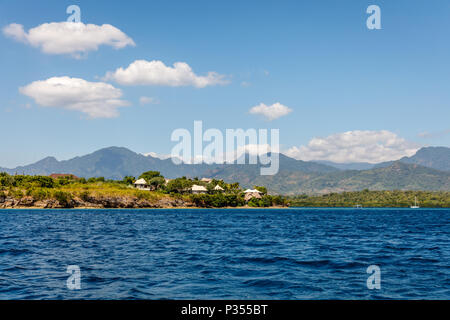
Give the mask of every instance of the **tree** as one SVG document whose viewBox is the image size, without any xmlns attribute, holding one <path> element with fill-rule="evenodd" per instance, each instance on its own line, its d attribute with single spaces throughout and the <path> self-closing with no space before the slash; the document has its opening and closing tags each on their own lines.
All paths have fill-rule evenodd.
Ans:
<svg viewBox="0 0 450 320">
<path fill-rule="evenodd" d="M 267 188 L 263 186 L 254 186 L 254 190 L 255 189 L 259 191 L 264 195 L 268 194 L 267 193 Z"/>
<path fill-rule="evenodd" d="M 15 186 L 15 181 L 14 177 L 9 175 L 5 173 L 4 175 L 0 176 L 0 185 L 7 187 Z"/>
<path fill-rule="evenodd" d="M 227 191 L 231 192 L 236 193 L 240 191 L 240 186 L 238 182 L 234 182 L 236 183 L 226 184 L 227 185 L 223 188 Z"/>
<path fill-rule="evenodd" d="M 87 180 L 83 177 L 82 177 L 77 181 L 81 184 L 86 184 L 87 182 Z"/>
<path fill-rule="evenodd" d="M 134 183 L 135 182 L 135 178 L 131 176 L 125 176 L 122 181 L 125 184 L 130 185 Z"/>
<path fill-rule="evenodd" d="M 31 176 L 30 178 L 30 182 L 33 182 L 37 187 L 52 188 L 54 187 L 54 181 L 51 177 L 45 176 Z"/>
<path fill-rule="evenodd" d="M 185 191 L 189 188 L 192 187 L 193 183 L 192 181 L 187 179 L 184 176 L 183 178 L 179 178 L 171 180 L 167 185 L 166 187 L 169 192 L 181 193 Z"/>
<path fill-rule="evenodd" d="M 164 178 L 160 173 L 159 171 L 149 171 L 142 173 L 139 177 L 140 180 L 142 178 L 148 182 L 153 178 L 158 177 L 162 177 Z"/>
<path fill-rule="evenodd" d="M 156 190 L 162 187 L 165 183 L 165 179 L 163 177 L 159 176 L 157 177 L 155 177 L 149 180 L 147 180 L 150 186 L 152 186 L 153 189 Z"/>
</svg>

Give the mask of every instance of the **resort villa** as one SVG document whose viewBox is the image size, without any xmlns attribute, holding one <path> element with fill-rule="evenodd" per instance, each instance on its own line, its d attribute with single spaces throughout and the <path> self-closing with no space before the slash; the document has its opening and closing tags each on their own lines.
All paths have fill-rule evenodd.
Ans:
<svg viewBox="0 0 450 320">
<path fill-rule="evenodd" d="M 262 199 L 262 192 L 258 190 L 254 189 L 246 189 L 244 192 L 244 198 L 247 203 L 251 198 Z M 153 190 L 152 186 L 143 178 L 136 180 L 133 185 L 136 189 L 149 191 Z M 208 189 L 203 185 L 193 184 L 191 188 L 185 189 L 185 191 L 189 191 L 193 194 L 208 194 Z M 215 192 L 220 193 L 225 192 L 225 189 L 218 184 L 211 190 Z M 199 181 L 207 184 L 212 183 L 213 179 L 207 178 L 203 178 Z M 169 183 L 172 179 L 165 179 L 165 184 Z"/>
<path fill-rule="evenodd" d="M 258 190 L 254 189 L 248 189 L 244 191 L 245 196 L 244 197 L 245 201 L 248 201 L 253 198 L 261 199 L 262 198 L 261 194 L 263 193 Z"/>
<path fill-rule="evenodd" d="M 146 181 L 145 179 L 141 178 L 134 182 L 134 187 L 140 190 L 150 190 L 150 186 Z"/>
<path fill-rule="evenodd" d="M 207 193 L 207 189 L 203 186 L 197 185 L 194 184 L 191 188 L 191 192 L 194 194 L 202 194 Z"/>
</svg>

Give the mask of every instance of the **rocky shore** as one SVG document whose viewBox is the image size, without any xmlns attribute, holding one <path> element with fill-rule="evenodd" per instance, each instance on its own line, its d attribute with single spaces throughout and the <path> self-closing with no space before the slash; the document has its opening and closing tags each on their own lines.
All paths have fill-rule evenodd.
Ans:
<svg viewBox="0 0 450 320">
<path fill-rule="evenodd" d="M 143 199 L 139 199 L 136 197 L 115 197 L 111 196 L 95 197 L 91 197 L 83 200 L 77 197 L 74 198 L 62 203 L 55 199 L 49 199 L 39 200 L 35 199 L 31 196 L 26 196 L 19 199 L 7 196 L 0 196 L 0 209 L 17 208 L 39 208 L 43 209 L 60 208 L 166 208 L 189 207 L 194 207 L 192 203 L 179 199 L 167 197 L 154 201 Z"/>
</svg>

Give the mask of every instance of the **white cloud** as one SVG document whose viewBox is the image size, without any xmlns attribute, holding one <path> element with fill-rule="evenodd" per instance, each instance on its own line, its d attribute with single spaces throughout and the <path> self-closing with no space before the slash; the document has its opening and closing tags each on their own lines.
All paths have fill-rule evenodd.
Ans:
<svg viewBox="0 0 450 320">
<path fill-rule="evenodd" d="M 159 102 L 159 100 L 155 98 L 151 97 L 141 96 L 143 97 L 140 97 L 139 101 L 140 105 L 153 104 L 158 104 Z"/>
<path fill-rule="evenodd" d="M 260 104 L 251 108 L 249 112 L 249 113 L 254 114 L 259 114 L 266 118 L 266 119 L 270 121 L 279 118 L 288 114 L 292 112 L 292 109 L 277 102 L 277 103 L 268 106 L 263 103 Z"/>
<path fill-rule="evenodd" d="M 173 64 L 173 67 L 167 66 L 161 61 L 153 60 L 154 61 L 136 60 L 129 65 L 126 69 L 120 68 L 113 72 L 108 72 L 104 78 L 106 80 L 113 80 L 123 85 L 155 85 L 176 87 L 183 86 L 193 86 L 199 88 L 203 88 L 207 86 L 220 85 L 228 83 L 224 76 L 214 72 L 208 72 L 206 76 L 200 76 L 196 75 L 188 64 L 183 62 L 177 62 Z"/>
<path fill-rule="evenodd" d="M 37 104 L 46 107 L 56 107 L 71 110 L 79 111 L 87 114 L 91 118 L 111 118 L 119 116 L 117 108 L 129 105 L 128 101 L 120 100 L 123 91 L 109 84 L 101 82 L 89 82 L 83 79 L 66 77 L 53 77 L 46 80 L 39 81 L 38 80 L 18 89 L 21 93 L 34 99 Z"/>
<path fill-rule="evenodd" d="M 271 146 L 268 144 L 248 144 L 246 145 L 237 147 L 235 152 L 232 153 L 232 155 L 236 155 L 235 158 L 236 159 L 246 154 L 259 156 L 260 155 L 266 154 L 271 151 Z"/>
<path fill-rule="evenodd" d="M 107 24 L 100 25 L 69 22 L 54 22 L 50 23 L 45 23 L 33 28 L 26 32 L 23 26 L 15 23 L 7 25 L 3 29 L 3 35 L 38 48 L 43 52 L 49 54 L 70 54 L 75 57 L 80 57 L 80 55 L 91 51 L 96 51 L 100 45 L 108 45 L 118 49 L 128 46 L 135 46 L 134 41 L 119 29 L 111 25 Z"/>
<path fill-rule="evenodd" d="M 143 155 L 148 157 L 149 156 L 154 158 L 158 158 L 162 160 L 169 159 L 171 158 L 171 155 L 169 154 L 159 154 L 155 152 L 147 152 L 149 153 L 144 153 Z"/>
<path fill-rule="evenodd" d="M 197 155 L 193 156 L 190 160 L 185 162 L 187 164 L 192 164 L 197 161 L 206 163 L 210 164 L 215 163 L 222 164 L 227 162 L 226 159 L 230 158 L 230 162 L 232 162 L 247 154 L 255 156 L 258 156 L 266 154 L 271 151 L 271 146 L 268 144 L 245 144 L 247 145 L 237 146 L 234 151 L 227 153 L 221 153 L 215 157 L 205 157 L 202 155 Z M 149 152 L 142 155 L 146 156 L 150 156 L 154 158 L 158 158 L 163 160 L 172 158 L 177 158 L 183 160 L 179 156 L 168 154 L 159 154 L 155 152 Z"/>
<path fill-rule="evenodd" d="M 318 160 L 326 160 L 340 163 L 361 162 L 377 163 L 386 161 L 397 160 L 404 156 L 413 156 L 420 147 L 400 137 L 396 134 L 387 130 L 375 131 L 361 131 L 360 130 L 334 134 L 324 138 L 314 138 L 309 142 L 307 146 L 293 147 L 284 152 L 288 156 L 305 161 Z"/>
</svg>

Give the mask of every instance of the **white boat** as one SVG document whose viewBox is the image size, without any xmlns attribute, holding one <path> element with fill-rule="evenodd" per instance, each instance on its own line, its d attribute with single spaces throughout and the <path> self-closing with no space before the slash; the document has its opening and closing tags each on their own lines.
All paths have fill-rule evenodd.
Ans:
<svg viewBox="0 0 450 320">
<path fill-rule="evenodd" d="M 415 200 L 414 205 L 410 206 L 410 208 L 415 209 L 420 208 L 420 207 L 417 203 L 417 197 L 415 197 Z"/>
</svg>

